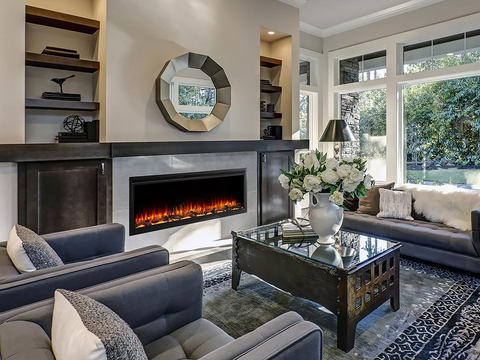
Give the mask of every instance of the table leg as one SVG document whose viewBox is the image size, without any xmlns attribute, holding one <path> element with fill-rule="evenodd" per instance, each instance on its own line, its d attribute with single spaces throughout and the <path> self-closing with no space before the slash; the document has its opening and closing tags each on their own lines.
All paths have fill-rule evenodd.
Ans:
<svg viewBox="0 0 480 360">
<path fill-rule="evenodd" d="M 348 321 L 347 317 L 339 315 L 337 318 L 337 347 L 345 352 L 349 352 L 354 347 L 355 343 L 355 336 L 357 323 L 352 321 Z"/>
<path fill-rule="evenodd" d="M 237 290 L 238 286 L 239 286 L 242 270 L 240 269 L 235 265 L 232 268 L 232 289 Z"/>
</svg>

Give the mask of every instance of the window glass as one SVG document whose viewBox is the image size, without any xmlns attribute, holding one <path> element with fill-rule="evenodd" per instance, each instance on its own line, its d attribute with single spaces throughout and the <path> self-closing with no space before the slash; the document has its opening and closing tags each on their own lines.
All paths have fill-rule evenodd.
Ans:
<svg viewBox="0 0 480 360">
<path fill-rule="evenodd" d="M 310 67 L 311 65 L 309 61 L 301 60 L 300 61 L 299 69 L 300 79 L 300 84 L 305 85 L 311 85 L 311 79 L 310 81 L 311 76 Z"/>
<path fill-rule="evenodd" d="M 309 133 L 310 111 L 310 96 L 307 94 L 302 94 L 301 92 L 300 97 L 300 103 L 299 101 L 300 109 L 299 115 L 300 125 L 300 139 L 303 140 L 308 140 L 309 138 Z"/>
<path fill-rule="evenodd" d="M 375 180 L 386 181 L 386 89 L 378 89 L 366 91 L 346 94 L 341 95 L 341 117 L 346 120 L 355 136 L 357 141 L 343 143 L 341 149 L 341 156 L 360 156 L 363 160 L 367 160 L 367 168 L 369 173 L 373 176 Z"/>
<path fill-rule="evenodd" d="M 465 61 L 466 63 L 470 63 L 479 62 L 480 60 L 480 30 L 476 30 L 478 31 L 467 32 L 466 35 L 466 50 Z"/>
<path fill-rule="evenodd" d="M 404 93 L 405 155 L 405 181 L 411 183 L 436 184 L 449 184 L 466 188 L 480 188 L 480 118 L 479 114 L 480 102 L 480 76 L 404 86 Z"/>
<path fill-rule="evenodd" d="M 340 84 L 345 84 L 378 79 L 386 77 L 386 50 L 377 52 L 351 58 L 342 60 L 339 62 L 340 72 Z"/>
<path fill-rule="evenodd" d="M 433 42 L 433 54 L 432 67 L 433 69 L 442 68 L 460 65 L 464 63 L 464 53 L 465 45 L 464 34 L 459 34 L 461 35 L 457 35 L 435 40 Z"/>
</svg>

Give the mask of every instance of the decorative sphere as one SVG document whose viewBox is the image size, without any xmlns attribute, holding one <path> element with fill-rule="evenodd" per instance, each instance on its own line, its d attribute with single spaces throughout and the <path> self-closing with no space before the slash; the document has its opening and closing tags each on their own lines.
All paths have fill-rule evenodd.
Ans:
<svg viewBox="0 0 480 360">
<path fill-rule="evenodd" d="M 84 131 L 84 126 L 85 120 L 79 115 L 71 115 L 67 117 L 66 117 L 63 122 L 64 129 L 73 133 L 79 133 Z"/>
</svg>

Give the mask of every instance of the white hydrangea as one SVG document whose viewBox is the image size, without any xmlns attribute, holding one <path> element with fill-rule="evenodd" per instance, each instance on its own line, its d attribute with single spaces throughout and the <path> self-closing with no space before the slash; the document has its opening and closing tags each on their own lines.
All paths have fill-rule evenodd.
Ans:
<svg viewBox="0 0 480 360">
<path fill-rule="evenodd" d="M 328 160 L 327 158 L 325 165 L 327 169 L 333 169 L 338 167 L 339 161 L 334 158 L 329 158 Z"/>
<path fill-rule="evenodd" d="M 333 203 L 337 205 L 342 205 L 344 201 L 344 197 L 342 193 L 338 191 L 335 191 L 329 198 L 329 200 Z"/>
<path fill-rule="evenodd" d="M 364 179 L 364 173 L 359 170 L 355 168 L 352 168 L 350 173 L 349 175 L 349 179 L 356 182 L 362 182 Z"/>
<path fill-rule="evenodd" d="M 321 191 L 323 189 L 321 185 L 321 179 L 316 176 L 312 175 L 306 175 L 304 179 L 304 181 L 303 186 L 306 191 L 311 192 L 317 193 Z"/>
<path fill-rule="evenodd" d="M 301 191 L 297 189 L 292 189 L 289 194 L 290 197 L 292 201 L 301 201 L 303 199 L 303 195 L 302 191 Z"/>
<path fill-rule="evenodd" d="M 341 179 L 343 179 L 347 178 L 350 174 L 352 170 L 352 168 L 351 166 L 347 164 L 343 164 L 343 165 L 338 166 L 337 171 L 338 174 Z"/>
<path fill-rule="evenodd" d="M 278 178 L 279 181 L 281 185 L 284 189 L 288 189 L 289 187 L 289 178 L 283 174 L 281 174 Z"/>
<path fill-rule="evenodd" d="M 309 153 L 305 155 L 303 159 L 303 163 L 306 168 L 310 170 L 313 167 L 314 170 L 318 170 L 320 166 L 320 164 L 316 155 L 314 151 L 310 151 Z"/>
<path fill-rule="evenodd" d="M 373 178 L 370 174 L 366 175 L 363 182 L 366 189 L 370 189 L 372 185 L 371 185 Z"/>
<path fill-rule="evenodd" d="M 321 172 L 321 177 L 323 181 L 329 184 L 336 184 L 340 179 L 336 171 L 331 169 L 326 169 L 322 174 Z"/>
<path fill-rule="evenodd" d="M 344 179 L 342 184 L 343 190 L 349 193 L 351 193 L 356 190 L 360 182 L 353 181 L 353 180 L 349 178 L 345 178 L 347 179 Z"/>
</svg>

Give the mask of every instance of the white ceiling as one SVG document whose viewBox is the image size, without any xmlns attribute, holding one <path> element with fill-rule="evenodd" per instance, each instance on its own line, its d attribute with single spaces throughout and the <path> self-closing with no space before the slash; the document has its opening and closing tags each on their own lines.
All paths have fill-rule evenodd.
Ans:
<svg viewBox="0 0 480 360">
<path fill-rule="evenodd" d="M 330 36 L 345 31 L 349 30 L 403 13 L 436 3 L 445 0 L 278 0 L 297 7 L 300 9 L 300 30 L 322 37 Z"/>
</svg>

